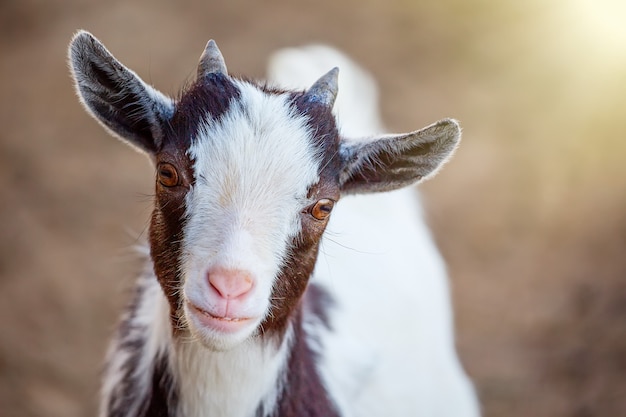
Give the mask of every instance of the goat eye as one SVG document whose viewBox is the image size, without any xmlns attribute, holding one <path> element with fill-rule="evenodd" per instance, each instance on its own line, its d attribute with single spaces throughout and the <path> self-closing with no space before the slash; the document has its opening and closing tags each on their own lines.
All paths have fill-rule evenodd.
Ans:
<svg viewBox="0 0 626 417">
<path fill-rule="evenodd" d="M 178 173 L 176 169 L 172 164 L 167 163 L 163 163 L 158 166 L 157 174 L 158 180 L 160 184 L 166 187 L 173 187 L 179 184 L 179 180 Z"/>
<path fill-rule="evenodd" d="M 315 219 L 320 220 L 325 220 L 330 214 L 332 210 L 334 205 L 334 201 L 329 199 L 321 199 L 315 203 L 312 207 L 310 213 Z"/>
</svg>

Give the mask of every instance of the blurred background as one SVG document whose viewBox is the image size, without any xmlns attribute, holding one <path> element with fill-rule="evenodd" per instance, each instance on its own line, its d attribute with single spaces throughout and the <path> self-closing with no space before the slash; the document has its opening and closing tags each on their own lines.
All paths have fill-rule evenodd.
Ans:
<svg viewBox="0 0 626 417">
<path fill-rule="evenodd" d="M 411 0 L 226 1 L 183 2 L 164 1 L 3 0 L 0 9 L 0 416 L 92 416 L 96 410 L 99 373 L 106 346 L 140 265 L 131 250 L 145 229 L 150 210 L 153 172 L 146 159 L 111 138 L 83 111 L 75 97 L 66 64 L 66 46 L 79 27 L 93 32 L 124 63 L 162 91 L 175 95 L 184 81 L 193 78 L 198 57 L 209 38 L 217 39 L 231 72 L 262 78 L 269 53 L 281 47 L 321 41 L 341 48 L 373 73 L 380 83 L 382 116 L 391 131 L 409 131 L 446 116 L 459 118 L 465 130 L 460 150 L 438 177 L 422 186 L 428 220 L 449 266 L 456 314 L 458 348 L 464 365 L 475 382 L 486 416 L 626 416 L 626 3 L 620 0 L 531 0 L 527 1 L 445 0 L 422 2 Z"/>
</svg>

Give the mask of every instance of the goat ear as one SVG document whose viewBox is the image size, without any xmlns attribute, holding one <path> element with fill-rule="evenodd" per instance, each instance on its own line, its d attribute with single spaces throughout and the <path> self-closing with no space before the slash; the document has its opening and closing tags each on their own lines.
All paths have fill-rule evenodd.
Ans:
<svg viewBox="0 0 626 417">
<path fill-rule="evenodd" d="M 117 61 L 100 42 L 88 32 L 80 31 L 73 38 L 69 47 L 69 58 L 73 77 L 78 95 L 86 108 L 107 130 L 148 154 L 154 154 L 162 144 L 163 136 L 163 128 L 174 112 L 173 101 L 145 83 L 133 72 Z"/>
<path fill-rule="evenodd" d="M 384 136 L 367 142 L 342 140 L 340 151 L 343 161 L 343 166 L 340 178 L 341 193 L 363 193 L 388 191 L 398 189 L 418 182 L 435 174 L 440 167 L 449 159 L 459 143 L 461 133 L 458 123 L 451 119 L 444 119 L 420 130 L 406 134 Z"/>
</svg>

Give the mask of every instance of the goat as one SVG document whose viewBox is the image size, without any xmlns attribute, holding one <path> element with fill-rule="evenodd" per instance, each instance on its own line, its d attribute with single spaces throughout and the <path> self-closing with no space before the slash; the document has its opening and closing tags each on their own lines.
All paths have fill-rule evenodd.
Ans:
<svg viewBox="0 0 626 417">
<path fill-rule="evenodd" d="M 90 33 L 79 31 L 69 46 L 70 64 L 79 98 L 89 113 L 111 133 L 149 156 L 155 167 L 155 196 L 149 231 L 150 258 L 108 352 L 102 392 L 100 416 L 183 416 L 242 417 L 426 415 L 473 416 L 479 413 L 472 389 L 454 353 L 444 268 L 422 222 L 406 232 L 418 234 L 409 247 L 423 246 L 423 255 L 400 248 L 401 257 L 433 257 L 422 276 L 390 266 L 386 249 L 335 261 L 358 259 L 363 265 L 345 265 L 311 276 L 331 255 L 323 256 L 316 266 L 320 245 L 332 246 L 323 235 L 332 213 L 352 223 L 351 216 L 372 222 L 370 200 L 354 198 L 352 210 L 342 215 L 340 196 L 397 190 L 432 176 L 452 154 L 460 139 L 460 127 L 449 118 L 409 134 L 382 135 L 363 141 L 348 139 L 339 133 L 332 110 L 338 91 L 338 69 L 332 69 L 305 90 L 284 90 L 230 76 L 216 43 L 209 40 L 198 65 L 196 80 L 174 100 L 154 89 L 114 58 Z M 389 194 L 402 219 L 419 215 L 417 202 L 396 193 Z M 430 301 L 414 291 L 422 287 L 418 280 L 428 281 Z M 379 229 L 376 224 L 360 224 L 364 233 Z M 384 219 L 396 213 L 376 213 Z M 409 303 L 413 311 L 397 309 Z M 397 236 L 399 229 L 387 230 Z"/>
</svg>

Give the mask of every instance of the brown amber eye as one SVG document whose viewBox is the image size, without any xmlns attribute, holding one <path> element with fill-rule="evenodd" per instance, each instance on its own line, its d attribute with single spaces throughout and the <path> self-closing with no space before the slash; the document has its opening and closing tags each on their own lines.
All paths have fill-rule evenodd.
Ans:
<svg viewBox="0 0 626 417">
<path fill-rule="evenodd" d="M 158 166 L 157 170 L 157 174 L 158 180 L 160 184 L 166 187 L 173 187 L 179 185 L 179 180 L 178 173 L 176 169 L 172 164 L 167 163 L 163 163 Z"/>
<path fill-rule="evenodd" d="M 315 219 L 320 220 L 325 220 L 330 214 L 332 210 L 334 205 L 334 201 L 329 199 L 322 199 L 318 201 L 312 207 L 310 213 Z"/>
</svg>

